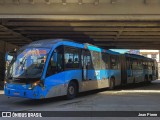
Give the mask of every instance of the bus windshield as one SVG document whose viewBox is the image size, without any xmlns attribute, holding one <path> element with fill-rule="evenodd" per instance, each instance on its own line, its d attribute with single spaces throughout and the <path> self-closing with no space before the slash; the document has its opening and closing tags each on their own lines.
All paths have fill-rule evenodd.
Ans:
<svg viewBox="0 0 160 120">
<path fill-rule="evenodd" d="M 51 49 L 45 48 L 26 48 L 26 49 L 19 51 L 18 51 L 9 64 L 6 72 L 8 73 L 6 74 L 8 79 L 19 78 L 40 78 L 42 73 L 43 68 L 46 61 L 47 56 L 50 50 Z"/>
</svg>

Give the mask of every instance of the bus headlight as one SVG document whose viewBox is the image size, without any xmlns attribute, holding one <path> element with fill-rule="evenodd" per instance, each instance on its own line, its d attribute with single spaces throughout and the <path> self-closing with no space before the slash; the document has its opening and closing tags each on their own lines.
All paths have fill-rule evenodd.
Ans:
<svg viewBox="0 0 160 120">
<path fill-rule="evenodd" d="M 36 82 L 31 85 L 36 86 L 37 86 L 39 82 L 38 80 L 37 82 Z"/>
<path fill-rule="evenodd" d="M 6 79 L 5 81 L 4 79 L 4 85 L 8 84 L 7 83 Z"/>
<path fill-rule="evenodd" d="M 35 87 L 39 85 L 41 87 L 43 87 L 43 83 L 40 79 L 39 81 L 37 81 L 31 84 L 31 87 L 30 85 L 29 89 L 33 89 Z"/>
<path fill-rule="evenodd" d="M 7 82 L 8 81 L 4 80 L 4 89 L 6 87 L 7 89 Z"/>
</svg>

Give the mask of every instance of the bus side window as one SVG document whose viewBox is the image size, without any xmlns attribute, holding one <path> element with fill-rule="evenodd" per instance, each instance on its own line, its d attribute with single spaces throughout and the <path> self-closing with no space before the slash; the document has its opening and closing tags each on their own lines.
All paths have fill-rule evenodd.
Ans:
<svg viewBox="0 0 160 120">
<path fill-rule="evenodd" d="M 148 62 L 148 69 L 151 70 L 151 64 L 152 63 Z"/>
<path fill-rule="evenodd" d="M 79 49 L 70 47 L 65 47 L 65 51 L 64 55 L 65 61 L 65 69 L 76 69 L 80 68 L 80 54 L 79 56 L 80 50 Z"/>
<path fill-rule="evenodd" d="M 102 56 L 101 59 L 101 67 L 102 69 L 106 69 L 106 62 L 107 58 L 106 57 L 106 53 L 102 53 L 101 56 Z"/>
<path fill-rule="evenodd" d="M 120 69 L 120 59 L 117 55 L 116 59 L 117 61 L 117 69 Z"/>
<path fill-rule="evenodd" d="M 117 61 L 118 63 L 117 58 L 115 55 L 111 55 L 110 60 L 111 58 L 111 63 L 110 63 L 111 65 L 111 69 L 117 69 L 118 68 L 118 64 Z"/>
<path fill-rule="evenodd" d="M 127 69 L 131 69 L 131 63 L 129 58 L 127 58 Z"/>
<path fill-rule="evenodd" d="M 109 54 L 105 53 L 102 53 L 101 66 L 102 69 L 109 69 Z"/>
<path fill-rule="evenodd" d="M 47 75 L 48 76 L 55 74 L 59 72 L 63 71 L 63 46 L 61 46 L 57 47 L 53 52 L 52 55 L 48 64 Z"/>
<path fill-rule="evenodd" d="M 81 60 L 82 64 L 82 69 L 93 69 L 93 67 L 91 57 L 91 52 L 88 50 L 82 50 Z"/>
<path fill-rule="evenodd" d="M 137 70 L 137 68 L 138 64 L 136 59 L 133 59 L 132 68 L 133 70 Z"/>
<path fill-rule="evenodd" d="M 95 51 L 91 51 L 91 55 L 93 67 L 93 69 L 98 70 L 100 69 L 100 53 Z"/>
</svg>

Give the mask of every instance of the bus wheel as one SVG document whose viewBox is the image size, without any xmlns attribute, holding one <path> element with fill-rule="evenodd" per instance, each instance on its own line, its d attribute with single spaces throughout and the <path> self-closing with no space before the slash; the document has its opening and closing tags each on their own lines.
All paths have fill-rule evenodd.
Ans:
<svg viewBox="0 0 160 120">
<path fill-rule="evenodd" d="M 70 82 L 67 89 L 67 99 L 72 99 L 76 97 L 77 93 L 77 84 L 74 82 Z"/>
<path fill-rule="evenodd" d="M 147 74 L 144 78 L 144 82 L 147 83 L 148 81 L 148 79 Z"/>
<path fill-rule="evenodd" d="M 152 76 L 149 76 L 149 81 L 148 79 L 147 83 L 150 84 L 152 80 Z"/>
<path fill-rule="evenodd" d="M 133 82 L 134 85 L 136 82 L 134 77 Z"/>
<path fill-rule="evenodd" d="M 110 89 L 111 90 L 115 88 L 115 79 L 114 78 L 110 78 L 109 90 Z"/>
</svg>

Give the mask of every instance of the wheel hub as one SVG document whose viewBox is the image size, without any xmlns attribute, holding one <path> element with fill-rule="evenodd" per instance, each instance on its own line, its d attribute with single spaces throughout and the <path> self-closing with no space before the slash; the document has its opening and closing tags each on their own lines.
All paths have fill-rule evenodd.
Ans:
<svg viewBox="0 0 160 120">
<path fill-rule="evenodd" d="M 71 86 L 69 88 L 69 92 L 72 96 L 74 93 L 74 88 L 75 87 Z"/>
</svg>

